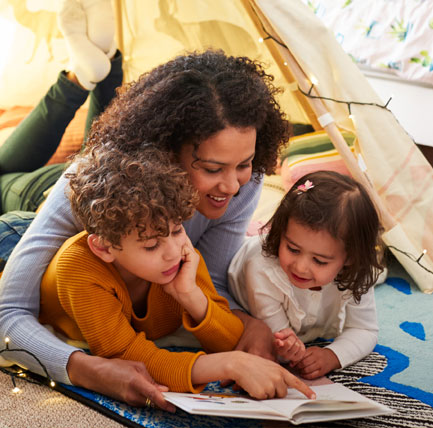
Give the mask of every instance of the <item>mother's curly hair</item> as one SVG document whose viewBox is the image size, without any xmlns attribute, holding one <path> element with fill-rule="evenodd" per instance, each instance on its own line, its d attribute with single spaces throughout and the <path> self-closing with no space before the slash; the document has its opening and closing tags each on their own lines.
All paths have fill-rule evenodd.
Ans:
<svg viewBox="0 0 433 428">
<path fill-rule="evenodd" d="M 237 127 L 253 127 L 257 130 L 256 153 L 253 163 L 253 172 L 260 174 L 273 172 L 276 165 L 279 147 L 288 140 L 291 128 L 275 98 L 276 94 L 281 91 L 272 84 L 273 76 L 267 74 L 260 63 L 244 57 L 226 56 L 222 50 L 208 50 L 202 53 L 196 52 L 180 56 L 144 74 L 136 81 L 123 86 L 111 104 L 93 125 L 86 145 L 111 144 L 124 152 L 133 151 L 151 144 L 163 151 L 178 155 L 182 146 L 186 143 L 194 144 L 196 149 L 200 143 L 228 126 Z"/>
<path fill-rule="evenodd" d="M 117 248 L 121 248 L 121 239 L 137 228 L 139 238 L 146 239 L 157 236 L 167 236 L 170 232 L 170 222 L 180 224 L 192 216 L 198 201 L 197 193 L 188 180 L 186 172 L 173 164 L 166 153 L 150 147 L 130 154 L 105 146 L 94 146 L 85 153 L 74 158 L 74 170 L 67 173 L 70 188 L 69 196 L 73 213 L 89 234 L 95 233 Z"/>
</svg>

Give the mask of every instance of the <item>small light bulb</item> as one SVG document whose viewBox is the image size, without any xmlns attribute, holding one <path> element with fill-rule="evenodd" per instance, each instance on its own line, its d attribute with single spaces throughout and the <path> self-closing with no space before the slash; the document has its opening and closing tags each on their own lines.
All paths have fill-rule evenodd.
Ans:
<svg viewBox="0 0 433 428">
<path fill-rule="evenodd" d="M 421 254 L 416 261 L 417 262 L 419 262 L 423 256 L 427 253 L 427 249 L 424 249 Z"/>
<path fill-rule="evenodd" d="M 284 65 L 287 66 L 289 64 L 286 62 L 284 62 Z"/>
<path fill-rule="evenodd" d="M 315 76 L 311 76 L 310 80 L 313 85 L 318 85 L 318 81 L 316 77 Z"/>
<path fill-rule="evenodd" d="M 263 43 L 264 41 L 264 40 L 261 36 L 258 40 L 259 43 Z"/>
<path fill-rule="evenodd" d="M 6 342 L 4 343 L 9 343 L 10 341 L 9 337 L 5 337 L 4 341 Z"/>
<path fill-rule="evenodd" d="M 21 390 L 21 389 L 17 387 L 14 387 L 12 391 L 12 393 L 17 394 L 22 391 Z"/>
<path fill-rule="evenodd" d="M 50 386 L 54 388 L 56 386 L 55 382 L 51 380 L 50 382 Z"/>
</svg>

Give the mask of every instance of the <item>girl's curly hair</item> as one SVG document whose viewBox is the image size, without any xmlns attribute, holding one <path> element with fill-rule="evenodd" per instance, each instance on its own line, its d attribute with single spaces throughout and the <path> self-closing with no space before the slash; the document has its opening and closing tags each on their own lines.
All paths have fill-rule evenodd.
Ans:
<svg viewBox="0 0 433 428">
<path fill-rule="evenodd" d="M 289 218 L 314 230 L 325 230 L 333 237 L 342 241 L 345 247 L 348 263 L 337 276 L 335 281 L 340 290 L 351 290 L 355 301 L 359 302 L 361 298 L 375 283 L 379 274 L 383 269 L 380 258 L 382 245 L 380 238 L 381 226 L 376 209 L 370 197 L 364 187 L 350 177 L 331 171 L 319 171 L 303 175 L 286 194 L 273 216 L 261 230 L 263 239 L 262 249 L 264 255 L 277 258 L 282 234 L 286 232 Z M 315 185 L 304 193 L 296 189 L 299 185 L 304 184 L 308 179 Z M 266 230 L 270 232 L 265 235 Z"/>
<path fill-rule="evenodd" d="M 267 74 L 260 63 L 244 57 L 226 56 L 222 50 L 208 50 L 202 53 L 195 52 L 185 55 L 179 56 L 143 75 L 136 81 L 125 85 L 119 89 L 116 97 L 102 115 L 94 122 L 87 141 L 88 147 L 103 144 L 111 144 L 125 152 L 136 152 L 141 148 L 153 145 L 162 151 L 178 155 L 183 145 L 189 143 L 197 146 L 211 136 L 229 126 L 241 128 L 252 127 L 257 130 L 256 153 L 253 162 L 253 171 L 259 175 L 272 173 L 277 163 L 278 150 L 282 144 L 288 141 L 291 128 L 275 98 L 276 94 L 281 91 L 272 84 L 273 76 Z"/>
<path fill-rule="evenodd" d="M 192 216 L 198 201 L 198 194 L 189 183 L 186 173 L 171 162 L 167 154 L 153 148 L 126 154 L 122 151 L 104 146 L 92 146 L 86 153 L 76 156 L 74 162 L 75 170 L 67 173 L 70 189 L 69 196 L 73 212 L 88 233 L 96 233 L 116 248 L 120 249 L 121 238 L 127 235 L 136 228 L 141 239 L 157 236 L 168 236 L 170 223 L 180 224 Z"/>
</svg>

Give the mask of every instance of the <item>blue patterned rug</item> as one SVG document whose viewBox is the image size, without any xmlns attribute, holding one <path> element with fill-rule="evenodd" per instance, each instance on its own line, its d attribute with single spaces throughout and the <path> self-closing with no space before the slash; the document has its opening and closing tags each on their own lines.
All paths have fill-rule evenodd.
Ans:
<svg viewBox="0 0 433 428">
<path fill-rule="evenodd" d="M 382 372 L 375 375 L 363 378 L 361 381 L 401 393 L 433 406 L 433 296 L 421 292 L 402 268 L 397 263 L 393 263 L 386 283 L 377 286 L 375 290 L 376 301 L 379 324 L 379 339 L 375 351 L 386 357 L 388 365 Z"/>
</svg>

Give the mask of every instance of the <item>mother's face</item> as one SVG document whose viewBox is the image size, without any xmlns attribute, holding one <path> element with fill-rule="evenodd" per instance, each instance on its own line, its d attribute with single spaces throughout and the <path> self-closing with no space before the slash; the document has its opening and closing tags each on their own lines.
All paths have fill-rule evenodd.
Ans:
<svg viewBox="0 0 433 428">
<path fill-rule="evenodd" d="M 255 155 L 256 133 L 256 128 L 240 128 L 228 127 L 202 142 L 193 155 L 194 148 L 192 144 L 187 144 L 182 147 L 179 158 L 182 168 L 188 172 L 191 182 L 199 192 L 200 200 L 197 209 L 201 214 L 210 219 L 220 218 L 225 212 L 232 197 L 239 191 L 240 187 L 250 180 L 252 172 L 252 161 Z"/>
</svg>

